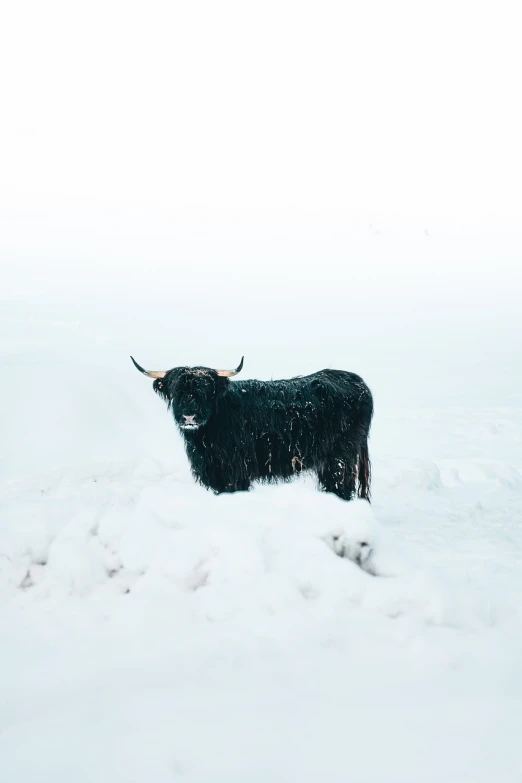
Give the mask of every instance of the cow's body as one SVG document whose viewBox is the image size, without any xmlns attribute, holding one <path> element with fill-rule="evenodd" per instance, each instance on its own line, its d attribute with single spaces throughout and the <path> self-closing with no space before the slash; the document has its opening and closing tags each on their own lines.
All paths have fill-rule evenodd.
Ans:
<svg viewBox="0 0 522 783">
<path fill-rule="evenodd" d="M 370 390 L 360 377 L 348 372 L 326 369 L 308 376 L 276 381 L 232 381 L 210 368 L 174 368 L 154 381 L 154 390 L 168 402 L 183 437 L 192 472 L 198 482 L 217 493 L 248 490 L 255 481 L 273 482 L 286 481 L 305 470 L 315 472 L 321 488 L 348 500 L 356 495 L 369 500 L 370 484 L 370 465 L 367 440 L 373 413 L 373 402 Z"/>
</svg>

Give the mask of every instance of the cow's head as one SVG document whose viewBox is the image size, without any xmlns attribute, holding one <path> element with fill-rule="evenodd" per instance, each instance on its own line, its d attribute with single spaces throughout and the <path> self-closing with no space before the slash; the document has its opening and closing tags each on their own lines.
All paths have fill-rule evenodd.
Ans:
<svg viewBox="0 0 522 783">
<path fill-rule="evenodd" d="M 177 425 L 184 432 L 195 430 L 207 423 L 212 413 L 215 399 L 221 388 L 227 383 L 226 379 L 239 373 L 243 366 L 243 357 L 238 367 L 234 370 L 217 370 L 205 367 L 179 367 L 166 371 L 146 371 L 130 356 L 137 369 L 147 376 L 155 379 L 153 385 L 154 391 L 164 399 L 172 410 Z"/>
</svg>

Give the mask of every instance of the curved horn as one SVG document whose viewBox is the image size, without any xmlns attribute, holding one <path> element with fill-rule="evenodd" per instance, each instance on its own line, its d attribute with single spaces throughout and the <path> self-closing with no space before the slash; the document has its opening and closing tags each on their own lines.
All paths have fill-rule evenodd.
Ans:
<svg viewBox="0 0 522 783">
<path fill-rule="evenodd" d="M 149 377 L 154 378 L 160 379 L 165 377 L 167 371 L 147 371 L 143 368 L 136 362 L 132 356 L 130 356 L 131 359 L 136 368 L 143 374 Z"/>
<path fill-rule="evenodd" d="M 234 370 L 215 370 L 215 371 L 219 376 L 226 377 L 230 377 L 234 376 L 240 372 L 243 366 L 244 356 L 243 356 L 240 363 L 236 369 Z"/>
</svg>

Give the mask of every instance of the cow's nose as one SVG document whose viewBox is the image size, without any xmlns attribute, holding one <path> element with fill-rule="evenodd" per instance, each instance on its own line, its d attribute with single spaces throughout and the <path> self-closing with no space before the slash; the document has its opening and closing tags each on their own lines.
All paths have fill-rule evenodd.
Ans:
<svg viewBox="0 0 522 783">
<path fill-rule="evenodd" d="M 186 424 L 192 424 L 194 423 L 195 415 L 184 415 L 184 419 Z"/>
</svg>

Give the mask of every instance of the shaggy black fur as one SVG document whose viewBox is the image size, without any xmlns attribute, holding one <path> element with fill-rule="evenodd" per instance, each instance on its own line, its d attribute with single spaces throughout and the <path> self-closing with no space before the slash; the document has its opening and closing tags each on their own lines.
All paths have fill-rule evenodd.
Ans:
<svg viewBox="0 0 522 783">
<path fill-rule="evenodd" d="M 199 483 L 217 493 L 249 490 L 254 481 L 287 481 L 303 471 L 315 471 L 322 489 L 347 500 L 356 496 L 370 500 L 370 464 L 367 441 L 373 413 L 373 402 L 370 390 L 359 376 L 343 371 L 326 369 L 305 377 L 267 382 L 257 380 L 231 381 L 206 367 L 182 368 L 169 370 L 163 379 L 154 381 L 153 388 L 166 401 L 183 436 L 193 475 Z"/>
</svg>

